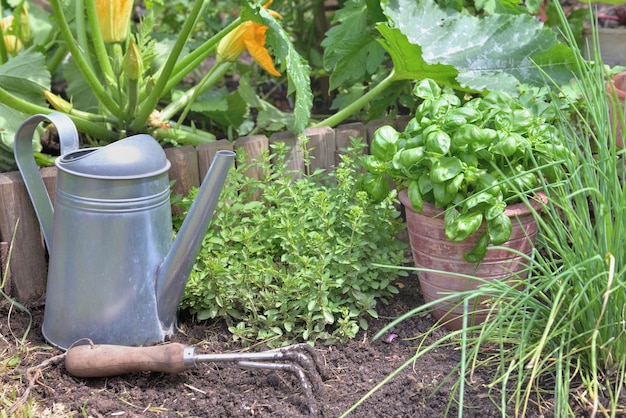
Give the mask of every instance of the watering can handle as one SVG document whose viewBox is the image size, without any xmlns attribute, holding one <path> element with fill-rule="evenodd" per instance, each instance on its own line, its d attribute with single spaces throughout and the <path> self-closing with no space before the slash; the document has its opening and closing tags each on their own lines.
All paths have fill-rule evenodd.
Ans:
<svg viewBox="0 0 626 418">
<path fill-rule="evenodd" d="M 54 112 L 48 115 L 37 114 L 25 120 L 16 131 L 14 142 L 14 156 L 32 202 L 43 233 L 48 251 L 51 251 L 52 239 L 53 213 L 52 204 L 34 158 L 32 147 L 32 142 L 35 131 L 41 122 L 47 120 L 54 124 L 58 133 L 61 149 L 61 155 L 79 149 L 78 133 L 74 124 L 69 117 L 62 113 Z"/>
</svg>

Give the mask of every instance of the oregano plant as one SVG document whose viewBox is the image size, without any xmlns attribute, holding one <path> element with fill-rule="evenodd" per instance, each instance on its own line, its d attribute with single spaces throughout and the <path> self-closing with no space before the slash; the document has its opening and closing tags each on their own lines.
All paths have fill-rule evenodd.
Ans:
<svg viewBox="0 0 626 418">
<path fill-rule="evenodd" d="M 406 262 L 404 255 L 405 243 L 396 237 L 405 226 L 396 207 L 397 200 L 394 194 L 377 203 L 357 187 L 363 172 L 357 165 L 357 155 L 363 144 L 357 139 L 335 169 L 328 173 L 321 170 L 297 176 L 287 168 L 286 156 L 289 149 L 285 144 L 277 143 L 257 161 L 249 163 L 245 152 L 238 150 L 237 167 L 232 169 L 183 296 L 181 307 L 189 309 L 200 320 L 223 318 L 234 337 L 250 343 L 263 341 L 273 347 L 300 341 L 341 341 L 354 337 L 360 329 L 367 329 L 367 318 L 377 316 L 377 302 L 387 303 L 387 298 L 398 292 L 393 283 L 397 276 L 407 274 L 399 270 L 379 267 L 373 264 L 398 265 Z M 195 197 L 195 189 L 178 204 L 186 211 Z M 252 167 L 266 174 L 260 180 L 245 175 Z M 175 220 L 176 228 L 182 221 L 183 215 Z M 310 156 L 303 145 L 305 162 Z"/>
</svg>

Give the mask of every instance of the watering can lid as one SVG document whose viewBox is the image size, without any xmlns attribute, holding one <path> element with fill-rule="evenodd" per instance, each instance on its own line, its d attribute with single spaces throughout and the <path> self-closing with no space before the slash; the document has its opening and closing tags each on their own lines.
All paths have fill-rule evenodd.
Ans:
<svg viewBox="0 0 626 418">
<path fill-rule="evenodd" d="M 63 155 L 57 161 L 57 165 L 63 170 L 77 174 L 95 177 L 136 177 L 157 174 L 168 170 L 170 165 L 160 144 L 151 136 L 144 134 L 139 134 L 110 144 L 104 147 L 79 150 Z"/>
</svg>

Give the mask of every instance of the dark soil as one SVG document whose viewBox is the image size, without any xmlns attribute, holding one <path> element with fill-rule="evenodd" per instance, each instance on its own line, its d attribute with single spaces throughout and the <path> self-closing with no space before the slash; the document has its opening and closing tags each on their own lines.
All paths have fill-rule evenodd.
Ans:
<svg viewBox="0 0 626 418">
<path fill-rule="evenodd" d="M 85 379 L 74 378 L 66 372 L 60 351 L 47 345 L 40 332 L 43 316 L 43 306 L 31 307 L 32 323 L 25 342 L 20 341 L 28 325 L 28 316 L 10 305 L 7 300 L 0 303 L 0 358 L 3 369 L 0 388 L 5 397 L 14 390 L 18 396 L 26 392 L 30 382 L 30 395 L 37 401 L 34 416 L 78 416 L 101 417 L 107 416 L 200 417 L 305 417 L 309 415 L 309 406 L 298 379 L 289 372 L 242 368 L 232 365 L 202 364 L 197 368 L 174 374 L 142 372 L 118 377 Z M 328 346 L 316 345 L 315 349 L 323 363 L 325 374 L 322 393 L 317 393 L 313 406 L 321 417 L 339 417 L 387 376 L 412 357 L 416 350 L 414 341 L 407 339 L 421 335 L 434 325 L 430 316 L 410 318 L 397 326 L 392 332 L 400 336 L 389 343 L 382 340 L 372 341 L 372 336 L 392 319 L 422 303 L 416 277 L 409 277 L 396 284 L 402 289 L 389 305 L 378 307 L 382 319 L 370 320 L 370 329 L 347 343 Z M 411 364 L 357 408 L 350 416 L 359 417 L 435 417 L 444 415 L 452 394 L 452 383 L 446 377 L 460 359 L 460 352 L 451 347 L 435 350 Z M 180 330 L 172 340 L 196 346 L 198 352 L 213 353 L 242 351 L 242 346 L 233 340 L 222 322 L 197 323 L 182 315 Z M 488 396 L 487 375 L 473 375 L 473 384 L 466 390 L 464 417 L 492 417 L 501 415 Z M 449 416 L 457 416 L 457 405 L 451 402 Z M 29 369 L 47 361 L 52 363 L 49 367 Z M 442 336 L 445 331 L 437 330 L 431 339 Z M 19 364 L 13 365 L 11 358 L 19 358 Z"/>
</svg>

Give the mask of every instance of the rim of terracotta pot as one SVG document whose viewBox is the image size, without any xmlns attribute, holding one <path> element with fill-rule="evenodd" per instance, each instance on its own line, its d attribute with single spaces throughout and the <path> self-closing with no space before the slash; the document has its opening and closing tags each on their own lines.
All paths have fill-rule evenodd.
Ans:
<svg viewBox="0 0 626 418">
<path fill-rule="evenodd" d="M 523 201 L 506 206 L 505 214 L 510 217 L 518 216 L 529 213 L 533 209 L 538 212 L 547 202 L 547 197 L 543 191 L 539 191 L 529 198 L 530 207 Z M 447 208 L 438 208 L 430 202 L 424 201 L 423 204 L 424 208 L 420 214 L 433 217 L 438 216 L 443 216 Z M 413 211 L 408 195 L 407 189 L 403 189 L 399 191 L 398 197 L 402 204 L 409 210 Z"/>
</svg>

